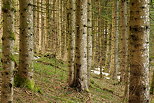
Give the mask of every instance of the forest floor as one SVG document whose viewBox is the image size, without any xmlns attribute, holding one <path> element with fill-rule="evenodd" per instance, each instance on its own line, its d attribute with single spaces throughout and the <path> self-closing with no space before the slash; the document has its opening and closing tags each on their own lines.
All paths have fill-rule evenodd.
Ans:
<svg viewBox="0 0 154 103">
<path fill-rule="evenodd" d="M 98 75 L 92 73 L 90 87 L 90 91 L 88 92 L 79 92 L 76 90 L 72 88 L 68 87 L 67 81 L 68 75 L 68 70 L 67 63 L 66 63 L 61 60 L 59 60 L 54 57 L 51 58 L 42 56 L 43 57 L 38 58 L 36 57 L 34 61 L 34 77 L 37 88 L 39 88 L 39 92 L 32 91 L 24 88 L 18 88 L 14 87 L 14 103 L 122 103 L 123 97 L 123 86 L 119 84 L 118 83 L 117 85 L 118 81 L 113 81 L 105 79 L 100 79 Z M 18 62 L 18 54 L 17 52 L 15 57 L 17 62 Z M 0 65 L 1 67 L 1 62 Z"/>
<path fill-rule="evenodd" d="M 41 56 L 43 57 L 36 57 L 34 61 L 34 77 L 36 85 L 39 89 L 39 92 L 32 91 L 28 89 L 22 88 L 18 88 L 14 87 L 14 103 L 125 103 L 124 100 L 125 97 L 123 97 L 124 90 L 124 86 L 123 85 L 118 83 L 118 81 L 109 80 L 104 78 L 100 79 L 98 75 L 92 73 L 91 76 L 90 91 L 88 92 L 79 92 L 72 88 L 68 87 L 67 81 L 68 75 L 68 70 L 67 63 L 66 63 L 61 60 L 59 60 L 54 57 L 47 57 Z M 18 62 L 18 52 L 15 57 Z M 1 67 L 1 62 L 0 65 Z M 150 102 L 153 103 L 154 103 L 154 102 Z"/>
<path fill-rule="evenodd" d="M 16 88 L 14 89 L 15 93 L 14 97 L 15 103 L 87 103 L 91 103 L 87 101 L 91 101 L 93 103 L 122 103 L 123 96 L 122 98 L 123 91 L 122 86 L 123 85 L 117 85 L 115 84 L 119 82 L 117 81 L 113 81 L 104 79 L 100 79 L 98 75 L 92 74 L 90 87 L 90 91 L 89 93 L 85 92 L 77 92 L 75 89 L 69 88 L 67 83 L 68 73 L 67 63 L 63 62 L 62 60 L 58 60 L 54 58 L 42 57 L 40 58 L 35 60 L 34 63 L 34 77 L 36 84 L 36 86 L 40 88 L 40 92 L 33 92 L 27 89 L 20 88 Z"/>
</svg>

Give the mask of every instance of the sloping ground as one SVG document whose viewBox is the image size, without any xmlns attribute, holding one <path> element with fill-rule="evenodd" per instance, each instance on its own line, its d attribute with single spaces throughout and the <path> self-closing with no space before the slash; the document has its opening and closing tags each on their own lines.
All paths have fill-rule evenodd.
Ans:
<svg viewBox="0 0 154 103">
<path fill-rule="evenodd" d="M 101 79 L 98 78 L 98 75 L 92 74 L 91 82 L 90 87 L 90 92 L 88 93 L 84 92 L 80 93 L 73 89 L 68 87 L 67 83 L 68 71 L 66 63 L 63 62 L 54 58 L 50 58 L 42 57 L 34 61 L 34 77 L 37 87 L 41 88 L 39 92 L 34 92 L 27 89 L 19 88 L 15 88 L 14 91 L 15 91 L 14 100 L 15 103 L 91 103 L 122 103 L 122 96 L 123 90 L 121 85 L 114 85 L 118 82 L 109 80 Z"/>
<path fill-rule="evenodd" d="M 92 74 L 91 78 L 90 91 L 89 93 L 83 92 L 80 93 L 73 89 L 68 87 L 67 82 L 68 75 L 68 71 L 67 64 L 60 60 L 55 59 L 55 57 L 49 57 L 51 58 L 46 57 L 43 57 L 39 58 L 35 58 L 34 63 L 34 77 L 37 88 L 39 88 L 39 92 L 35 92 L 27 89 L 22 88 L 18 88 L 14 87 L 14 103 L 124 103 L 122 95 L 123 95 L 123 90 L 121 85 L 117 85 L 117 81 L 108 80 L 104 79 L 100 79 L 98 75 Z M 16 53 L 15 59 L 16 59 L 18 63 L 18 53 Z M 0 62 L 0 66 L 1 68 L 1 64 Z"/>
<path fill-rule="evenodd" d="M 63 62 L 62 60 L 58 60 L 54 57 L 50 58 L 46 57 L 43 57 L 39 58 L 35 58 L 34 63 L 34 77 L 36 84 L 37 88 L 39 88 L 39 92 L 35 92 L 27 89 L 14 87 L 14 103 L 126 103 L 122 100 L 126 97 L 123 97 L 124 90 L 124 86 L 118 83 L 118 81 L 109 80 L 105 79 L 101 79 L 100 80 L 99 75 L 92 73 L 91 76 L 90 92 L 89 93 L 83 92 L 80 93 L 73 89 L 68 87 L 67 83 L 68 73 L 67 63 Z M 18 55 L 17 53 L 15 57 L 17 61 L 18 63 L 17 59 Z M 154 100 L 152 100 L 151 103 L 154 103 Z M 1 67 L 1 62 L 0 64 L 0 69 Z"/>
</svg>

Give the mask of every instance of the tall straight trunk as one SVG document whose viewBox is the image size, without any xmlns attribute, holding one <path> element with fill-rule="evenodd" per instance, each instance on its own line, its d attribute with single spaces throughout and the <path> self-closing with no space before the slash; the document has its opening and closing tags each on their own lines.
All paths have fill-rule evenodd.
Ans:
<svg viewBox="0 0 154 103">
<path fill-rule="evenodd" d="M 120 81 L 124 83 L 125 85 L 125 90 L 124 95 L 126 100 L 128 100 L 128 94 L 129 96 L 128 92 L 129 94 L 128 90 L 129 92 L 128 84 L 129 80 L 127 79 L 129 79 L 128 74 L 129 76 L 128 69 L 128 51 L 127 53 L 128 49 L 128 15 L 129 17 L 128 12 L 128 0 L 121 0 L 120 3 L 121 10 L 120 13 L 121 17 L 120 15 L 121 19 L 120 17 L 120 39 L 121 37 L 120 46 L 121 51 L 120 54 L 120 59 L 121 57 L 120 62 L 121 76 Z"/>
<path fill-rule="evenodd" d="M 113 12 L 112 17 L 112 39 L 111 46 L 112 44 L 111 53 L 111 60 L 110 69 L 112 70 L 110 70 L 112 78 L 113 79 L 117 79 L 118 69 L 118 0 L 115 0 L 113 1 L 112 14 Z"/>
<path fill-rule="evenodd" d="M 98 22 L 100 23 L 98 29 L 100 34 L 99 37 L 99 48 L 100 62 L 99 60 L 100 68 L 100 78 L 104 77 L 103 76 L 102 71 L 103 73 L 103 68 L 104 64 L 103 66 L 104 62 L 104 55 L 103 55 L 105 51 L 106 50 L 103 50 L 105 45 L 104 42 L 104 33 L 105 35 L 104 29 L 105 31 L 104 27 L 105 21 L 100 19 Z M 100 30 L 99 31 L 99 29 L 100 29 Z"/>
<path fill-rule="evenodd" d="M 66 51 L 67 46 L 66 48 L 65 46 L 65 42 L 66 44 L 65 40 L 66 42 L 65 37 L 65 23 L 66 19 L 65 21 L 66 17 L 65 19 L 66 12 L 65 14 L 65 8 L 66 8 L 64 4 L 66 2 L 62 1 L 61 2 L 61 17 L 62 15 L 61 20 L 61 29 L 62 27 L 61 32 L 61 55 L 62 53 L 61 57 L 64 61 L 66 58 L 65 59 Z"/>
<path fill-rule="evenodd" d="M 41 48 L 41 0 L 37 0 L 37 29 L 36 34 L 38 35 L 36 39 L 35 37 L 35 42 L 37 46 L 36 51 L 36 52 L 40 52 Z"/>
<path fill-rule="evenodd" d="M 73 85 L 74 73 L 75 67 L 74 69 L 75 65 L 74 67 L 75 63 L 75 41 L 76 27 L 76 13 L 75 15 L 76 11 L 76 0 L 70 0 L 69 3 L 70 6 L 69 11 L 70 21 L 69 19 L 70 23 L 69 28 L 70 28 L 69 37 L 69 44 L 68 51 L 69 49 L 68 55 L 69 69 L 69 85 L 72 86 Z"/>
<path fill-rule="evenodd" d="M 92 16 L 93 14 L 92 19 L 92 35 L 93 33 L 92 38 L 93 38 L 92 41 L 92 62 L 93 60 L 92 65 L 95 66 L 96 64 L 96 60 L 97 62 L 96 57 L 96 50 L 97 42 L 96 44 L 97 39 L 96 41 L 97 31 L 97 17 L 96 12 L 92 12 Z M 92 6 L 93 9 L 96 9 L 96 7 L 98 0 L 97 2 L 93 1 L 91 1 L 93 5 Z"/>
<path fill-rule="evenodd" d="M 77 27 L 76 42 L 76 54 L 75 58 L 76 64 L 75 70 L 74 85 L 79 91 L 88 91 L 88 86 L 87 69 L 87 0 L 79 0 L 77 1 L 76 18 Z"/>
<path fill-rule="evenodd" d="M 87 14 L 88 18 L 87 23 L 88 29 L 87 27 L 88 32 L 87 30 L 88 35 L 87 40 L 87 64 L 88 76 L 87 74 L 88 78 L 87 76 L 88 80 L 88 87 L 90 84 L 90 76 L 92 65 L 92 0 L 88 0 L 88 16 Z"/>
<path fill-rule="evenodd" d="M 65 0 L 63 2 L 63 6 L 62 4 L 63 8 L 62 11 L 63 15 L 63 19 L 62 23 L 63 21 L 62 26 L 63 29 L 62 30 L 62 37 L 61 35 L 62 39 L 63 44 L 62 42 L 62 48 L 63 60 L 65 60 L 66 62 L 68 55 L 67 51 L 68 41 L 68 35 L 67 37 L 68 32 L 67 34 L 68 31 L 67 28 L 68 30 L 67 26 L 68 28 L 67 24 L 68 26 L 67 21 L 68 23 L 67 16 L 67 6 L 66 8 L 67 1 Z"/>
<path fill-rule="evenodd" d="M 125 81 L 125 77 L 127 66 L 127 39 L 128 29 L 127 31 L 128 27 L 127 29 L 128 20 L 127 17 L 128 19 L 127 15 L 128 17 L 127 12 L 128 14 L 127 9 L 127 0 L 121 0 L 120 5 L 121 9 L 120 14 L 121 19 L 120 17 L 120 31 L 121 35 L 120 33 L 121 42 L 120 40 L 120 45 L 121 49 L 120 47 L 121 51 L 120 53 L 121 59 L 120 65 L 121 71 L 120 69 L 121 73 L 121 78 L 120 78 L 122 82 Z"/>
<path fill-rule="evenodd" d="M 102 46 L 101 49 L 101 66 L 100 70 L 102 70 L 100 74 L 101 74 L 100 76 L 102 79 L 102 75 L 103 68 L 105 68 L 106 55 L 107 49 L 107 32 L 108 22 L 106 21 L 105 20 L 103 24 L 102 22 L 103 26 L 102 28 L 105 28 L 101 30 L 103 30 L 102 40 L 100 41 L 102 42 L 101 45 Z"/>
<path fill-rule="evenodd" d="M 47 8 L 46 13 L 46 21 L 47 35 L 47 39 L 48 43 L 45 45 L 47 45 L 46 49 L 47 47 L 47 50 L 51 52 L 53 48 L 51 48 L 52 46 L 52 22 L 53 24 L 52 19 L 52 13 L 53 15 L 52 6 L 52 1 L 50 0 L 45 1 L 47 2 L 46 5 L 46 10 Z"/>
<path fill-rule="evenodd" d="M 62 29 L 63 29 L 61 25 L 62 25 L 62 1 L 60 0 L 59 3 L 59 49 L 60 55 L 59 53 L 61 59 L 63 54 L 62 53 L 62 42 L 63 44 L 62 39 L 63 41 L 62 34 Z"/>
<path fill-rule="evenodd" d="M 108 29 L 107 38 L 107 42 L 106 47 L 107 45 L 106 50 L 106 55 L 105 68 L 110 68 L 110 64 L 111 56 L 111 31 L 112 25 L 111 24 L 107 24 L 109 25 L 107 29 Z M 110 71 L 110 70 L 109 69 L 109 71 Z"/>
<path fill-rule="evenodd" d="M 114 69 L 113 78 L 116 79 L 117 79 L 118 71 L 119 73 L 118 66 L 119 63 L 118 60 L 119 56 L 118 58 L 119 52 L 118 51 L 119 45 L 118 41 L 119 42 L 118 40 L 119 36 L 119 30 L 118 23 L 119 25 L 119 20 L 118 15 L 119 17 L 119 10 L 118 12 L 119 8 L 118 10 L 119 6 L 119 1 L 117 0 L 116 0 L 115 4 L 116 2 L 115 7 L 116 11 L 115 22 L 115 54 L 114 63 L 115 61 L 114 66 L 115 64 Z"/>
<path fill-rule="evenodd" d="M 100 9 L 98 12 L 98 16 L 96 18 L 96 36 L 95 40 L 96 44 L 95 53 L 95 66 L 98 67 L 100 66 L 100 37 L 99 37 L 101 34 L 100 35 L 101 31 L 101 26 L 100 28 L 101 24 L 99 20 L 100 20 L 100 11 L 99 13 Z M 98 0 L 96 3 L 98 5 L 100 5 Z M 99 9 L 99 7 L 96 8 Z"/>
<path fill-rule="evenodd" d="M 37 52 L 37 39 L 36 41 L 38 34 L 37 36 L 36 30 L 37 32 L 37 27 L 36 29 L 37 25 L 37 20 L 36 16 L 37 18 L 37 13 L 36 9 L 37 5 L 37 1 L 36 3 L 37 0 L 33 0 L 33 20 L 34 26 L 33 24 L 34 34 L 34 52 Z"/>
<path fill-rule="evenodd" d="M 19 34 L 18 36 L 19 32 L 19 13 L 20 12 L 15 12 L 14 17 L 15 15 L 14 24 L 14 30 L 15 34 L 18 34 L 16 35 L 15 36 L 16 39 L 14 45 L 16 50 L 19 50 Z M 17 11 L 19 11 L 19 5 L 18 7 L 19 1 L 18 0 L 14 0 L 14 5 L 16 6 L 14 6 L 16 10 Z"/>
<path fill-rule="evenodd" d="M 62 47 L 61 49 L 62 45 L 62 37 L 61 39 L 62 34 L 62 30 L 61 26 L 62 22 L 61 23 L 62 17 L 61 8 L 62 10 L 61 6 L 62 4 L 61 0 L 59 0 L 57 4 L 58 13 L 57 16 L 58 16 L 57 21 L 58 23 L 57 28 L 57 32 L 58 38 L 57 36 L 58 42 L 57 40 L 58 44 L 58 48 L 57 49 L 58 53 L 58 57 L 61 58 L 62 58 Z"/>
<path fill-rule="evenodd" d="M 57 0 L 53 0 L 53 4 L 52 9 L 53 10 L 52 17 L 52 24 L 53 22 L 52 29 L 52 44 L 53 48 L 52 51 L 53 49 L 52 53 L 56 55 L 56 46 L 57 40 L 56 27 L 56 19 L 55 21 L 56 13 L 56 4 Z"/>
<path fill-rule="evenodd" d="M 33 5 L 33 0 L 21 0 L 19 1 L 20 9 L 20 40 L 19 57 L 19 65 L 18 72 L 15 79 L 15 85 L 18 87 L 26 87 L 30 89 L 32 89 L 34 88 L 33 71 L 33 62 L 32 64 L 33 56 L 33 14 L 32 7 L 33 9 L 32 3 Z"/>
<path fill-rule="evenodd" d="M 129 37 L 130 41 L 129 43 L 130 47 L 130 61 L 129 59 L 130 65 L 130 78 L 129 95 L 129 103 L 149 103 L 149 81 L 149 34 L 150 29 L 149 10 L 149 0 L 130 0 L 130 33 Z"/>
<path fill-rule="evenodd" d="M 41 0 L 41 53 L 44 54 L 45 52 L 45 38 L 46 34 L 45 23 L 45 15 L 46 17 L 45 13 L 45 9 L 44 11 L 45 5 L 45 1 L 43 0 Z"/>
<path fill-rule="evenodd" d="M 101 3 L 102 2 L 98 1 L 98 22 L 97 20 L 98 24 L 98 28 L 97 26 L 98 30 L 97 41 L 98 41 L 97 46 L 96 48 L 98 52 L 97 57 L 98 61 L 96 62 L 99 64 L 100 70 L 100 78 L 102 78 L 102 69 L 103 69 L 102 65 L 103 61 L 102 62 L 103 57 L 102 53 L 103 45 L 102 46 L 103 42 L 102 44 L 104 37 L 104 20 L 102 20 L 101 15 L 101 13 L 103 9 L 101 7 Z"/>
<path fill-rule="evenodd" d="M 48 48 L 48 49 L 45 50 L 48 51 L 49 51 L 49 46 L 50 38 L 50 29 L 49 31 L 50 23 L 50 19 L 49 18 L 51 17 L 50 13 L 50 9 L 51 5 L 50 4 L 50 0 L 46 0 L 46 21 L 45 19 L 46 23 L 46 33 L 47 39 L 46 48 Z"/>
<path fill-rule="evenodd" d="M 3 28 L 2 45 L 2 69 L 3 67 L 2 75 L 2 79 L 1 96 L 1 103 L 13 103 L 13 78 L 14 62 L 13 52 L 15 36 L 14 33 L 14 10 L 15 10 L 13 2 L 15 1 L 11 0 L 3 0 L 3 5 L 2 9 L 3 17 Z"/>
<path fill-rule="evenodd" d="M 115 66 L 114 63 L 115 54 L 114 53 L 115 47 L 114 42 L 115 44 L 115 33 L 114 35 L 115 31 L 115 0 L 114 0 L 112 6 L 112 27 L 111 40 L 111 56 L 110 69 L 110 73 L 112 77 L 113 72 L 115 67 L 113 66 Z"/>
</svg>

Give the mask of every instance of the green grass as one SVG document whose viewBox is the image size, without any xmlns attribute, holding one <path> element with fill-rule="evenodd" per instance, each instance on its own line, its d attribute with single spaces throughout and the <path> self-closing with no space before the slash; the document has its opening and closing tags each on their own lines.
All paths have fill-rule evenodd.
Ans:
<svg viewBox="0 0 154 103">
<path fill-rule="evenodd" d="M 109 92 L 115 90 L 120 87 L 115 87 L 113 84 L 113 82 L 109 82 L 103 79 L 99 79 L 99 76 L 95 75 L 92 75 L 91 82 L 90 91 L 89 93 L 85 92 L 78 92 L 74 89 L 73 88 L 69 88 L 67 83 L 68 75 L 68 67 L 67 63 L 62 61 L 55 58 L 51 58 L 41 57 L 33 62 L 34 70 L 34 78 L 36 86 L 41 89 L 41 93 L 36 92 L 28 90 L 29 89 L 19 88 L 15 88 L 14 99 L 14 103 L 54 103 L 52 102 L 61 103 L 84 103 L 88 100 L 89 96 L 90 93 L 91 95 L 91 101 L 94 103 L 102 103 L 102 101 L 104 101 L 104 103 L 112 102 L 110 103 L 120 103 L 121 99 L 116 95 L 114 95 L 118 93 L 119 94 L 123 92 L 123 90 L 119 91 L 117 91 L 117 93 L 113 94 L 115 93 Z M 15 59 L 17 62 L 18 64 L 18 55 L 15 55 Z M 111 90 L 109 91 L 106 90 Z"/>
<path fill-rule="evenodd" d="M 44 98 L 46 98 L 49 102 L 50 100 L 50 99 L 59 103 L 84 103 L 88 98 L 88 93 L 84 93 L 82 92 L 80 93 L 76 91 L 73 89 L 69 88 L 67 84 L 68 72 L 67 64 L 66 63 L 61 61 L 54 58 L 48 59 L 50 58 L 42 57 L 41 58 L 34 62 L 34 70 L 37 76 L 39 76 L 40 77 L 36 79 L 42 84 L 45 84 L 49 86 L 51 92 L 49 93 L 45 92 L 49 90 L 45 89 L 47 88 L 41 87 L 44 93 Z M 120 101 L 120 98 L 111 92 L 109 91 L 113 91 L 114 87 L 112 83 L 104 83 L 103 84 L 104 80 L 98 78 L 94 78 L 96 77 L 95 75 L 93 79 L 92 77 L 91 79 L 90 94 L 92 94 L 92 101 L 95 103 L 99 102 L 101 103 L 103 101 L 101 100 L 108 101 Z M 106 85 L 110 86 L 113 88 L 106 88 Z M 39 83 L 36 85 L 40 85 Z M 121 92 L 123 91 L 118 91 Z M 57 67 L 58 65 L 58 69 Z M 37 62 L 38 61 L 40 62 Z M 108 90 L 105 90 L 106 89 Z"/>
</svg>

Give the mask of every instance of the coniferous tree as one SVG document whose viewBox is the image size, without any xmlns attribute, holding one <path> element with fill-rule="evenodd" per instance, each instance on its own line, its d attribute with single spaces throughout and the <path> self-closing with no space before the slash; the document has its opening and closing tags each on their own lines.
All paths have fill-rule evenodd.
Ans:
<svg viewBox="0 0 154 103">
<path fill-rule="evenodd" d="M 18 87 L 26 87 L 30 89 L 34 89 L 34 83 L 35 85 L 33 78 L 33 61 L 32 63 L 33 59 L 33 34 L 34 36 L 33 31 L 33 13 L 32 9 L 33 9 L 32 3 L 33 5 L 33 0 L 21 0 L 19 1 L 20 11 L 20 39 L 19 56 L 19 65 L 18 72 L 15 79 L 15 85 Z"/>
<path fill-rule="evenodd" d="M 129 43 L 130 47 L 130 61 L 129 59 L 130 65 L 130 76 L 129 95 L 129 103 L 147 103 L 151 102 L 149 100 L 149 62 L 149 33 L 150 29 L 149 24 L 150 23 L 149 18 L 149 0 L 130 0 L 130 33 L 129 37 L 130 41 Z"/>
<path fill-rule="evenodd" d="M 88 15 L 87 26 L 88 26 L 87 30 L 88 28 L 87 33 L 88 33 L 87 38 L 87 64 L 88 76 L 87 74 L 88 78 L 87 76 L 88 80 L 88 85 L 90 85 L 90 76 L 92 65 L 92 0 L 88 0 L 88 12 L 87 17 Z"/>
<path fill-rule="evenodd" d="M 75 68 L 74 64 L 75 66 L 75 41 L 76 27 L 76 17 L 75 13 L 76 9 L 76 0 L 70 0 L 69 3 L 70 8 L 69 11 L 70 20 L 68 21 L 70 21 L 69 24 L 70 22 L 69 29 L 70 27 L 69 32 L 69 37 L 68 41 L 69 39 L 68 55 L 69 69 L 69 85 L 72 86 L 73 84 L 74 74 Z"/>
<path fill-rule="evenodd" d="M 87 0 L 79 0 L 77 1 L 76 16 L 77 29 L 76 38 L 76 48 L 75 63 L 76 63 L 75 68 L 75 72 L 74 76 L 75 74 L 74 81 L 74 87 L 75 87 L 80 91 L 88 91 L 88 86 L 87 69 Z"/>
<path fill-rule="evenodd" d="M 14 62 L 14 56 L 13 52 L 15 36 L 14 31 L 14 10 L 15 12 L 14 4 L 14 0 L 4 0 L 2 1 L 3 3 L 2 9 L 3 15 L 3 28 L 2 45 L 2 69 L 3 67 L 2 76 L 1 95 L 1 103 L 13 103 L 13 81 L 14 77 L 13 79 Z"/>
</svg>

